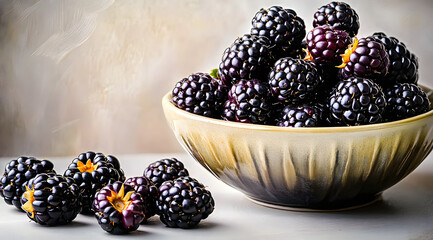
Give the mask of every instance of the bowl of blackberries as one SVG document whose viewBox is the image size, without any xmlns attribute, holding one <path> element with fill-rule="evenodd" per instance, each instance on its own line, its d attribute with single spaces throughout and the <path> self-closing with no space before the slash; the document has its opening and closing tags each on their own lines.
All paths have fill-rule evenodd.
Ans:
<svg viewBox="0 0 433 240">
<path fill-rule="evenodd" d="M 432 89 L 418 84 L 418 59 L 401 40 L 382 32 L 376 32 L 368 36 L 358 36 L 359 16 L 353 8 L 344 2 L 332 2 L 319 8 L 314 14 L 312 29 L 308 31 L 302 18 L 293 10 L 278 6 L 260 9 L 253 17 L 250 31 L 239 37 L 224 51 L 218 68 L 208 73 L 194 73 L 180 80 L 162 100 L 165 116 L 176 137 L 183 147 L 205 168 L 223 182 L 239 190 L 252 200 L 263 205 L 286 209 L 336 210 L 364 206 L 381 198 L 382 192 L 397 183 L 413 171 L 426 158 L 433 148 L 433 113 L 431 109 Z"/>
</svg>

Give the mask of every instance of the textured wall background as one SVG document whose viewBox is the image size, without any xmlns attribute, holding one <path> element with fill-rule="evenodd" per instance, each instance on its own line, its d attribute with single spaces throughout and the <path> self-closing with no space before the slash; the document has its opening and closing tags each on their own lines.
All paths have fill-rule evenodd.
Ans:
<svg viewBox="0 0 433 240">
<path fill-rule="evenodd" d="M 330 1 L 297 1 L 242 0 L 234 1 L 186 0 L 182 1 L 170 0 L 117 0 L 0 0 L 0 155 L 14 156 L 24 154 L 40 156 L 74 155 L 87 150 L 95 150 L 113 154 L 143 152 L 169 152 L 181 150 L 165 121 L 160 104 L 161 97 L 174 86 L 175 82 L 194 72 L 207 71 L 218 66 L 222 51 L 237 37 L 249 31 L 251 19 L 257 10 L 275 5 L 295 9 L 306 22 L 308 32 L 312 27 L 312 16 L 317 9 Z M 409 1 L 399 0 L 369 1 L 346 1 L 358 12 L 361 22 L 360 36 L 365 36 L 379 30 L 397 37 L 418 55 L 420 63 L 420 83 L 433 87 L 433 48 L 431 42 L 433 38 L 433 1 L 427 0 Z"/>
</svg>

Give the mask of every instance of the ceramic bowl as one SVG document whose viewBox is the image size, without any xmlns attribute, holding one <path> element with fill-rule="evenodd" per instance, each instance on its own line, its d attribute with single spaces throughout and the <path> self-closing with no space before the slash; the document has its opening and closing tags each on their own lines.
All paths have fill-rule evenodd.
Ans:
<svg viewBox="0 0 433 240">
<path fill-rule="evenodd" d="M 378 199 L 383 191 L 400 181 L 415 169 L 427 156 L 433 148 L 433 111 L 407 119 L 386 123 L 349 127 L 289 128 L 231 122 L 199 116 L 177 108 L 171 101 L 171 94 L 167 93 L 163 98 L 162 103 L 166 118 L 178 141 L 202 166 L 223 182 L 239 190 L 254 201 L 268 206 L 281 208 L 335 210 L 361 206 Z M 423 87 L 432 102 L 432 90 Z"/>
</svg>

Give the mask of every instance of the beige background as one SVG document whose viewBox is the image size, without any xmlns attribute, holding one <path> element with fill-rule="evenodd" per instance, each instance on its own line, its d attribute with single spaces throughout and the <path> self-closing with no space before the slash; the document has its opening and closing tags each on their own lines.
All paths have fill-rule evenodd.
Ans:
<svg viewBox="0 0 433 240">
<path fill-rule="evenodd" d="M 165 152 L 182 151 L 165 122 L 160 103 L 161 97 L 172 88 L 177 81 L 194 72 L 207 71 L 218 66 L 223 51 L 236 37 L 249 32 L 251 17 L 262 7 L 277 5 L 295 9 L 306 22 L 308 32 L 312 27 L 312 16 L 317 8 L 330 1 L 309 1 L 209 0 L 142 0 L 79 0 L 30 0 L 22 1 L 0 0 L 0 156 L 35 155 L 41 157 L 47 156 L 74 155 L 84 151 L 91 150 L 114 154 L 145 152 Z M 377 31 L 384 31 L 390 35 L 396 36 L 418 55 L 420 63 L 420 83 L 433 87 L 433 44 L 433 1 L 388 0 L 384 1 L 347 1 L 358 12 L 361 22 L 360 37 L 365 36 Z"/>
</svg>

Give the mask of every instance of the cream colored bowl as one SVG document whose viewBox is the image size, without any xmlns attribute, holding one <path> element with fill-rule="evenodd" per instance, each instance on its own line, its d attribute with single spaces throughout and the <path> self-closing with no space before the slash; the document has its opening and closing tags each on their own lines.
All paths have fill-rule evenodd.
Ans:
<svg viewBox="0 0 433 240">
<path fill-rule="evenodd" d="M 384 190 L 394 185 L 414 170 L 427 156 L 433 148 L 433 111 L 407 119 L 385 123 L 352 127 L 288 128 L 231 122 L 194 115 L 178 108 L 172 104 L 170 92 L 162 100 L 165 116 L 177 139 L 188 152 L 205 168 L 225 183 L 241 191 L 251 199 L 269 206 L 316 209 L 342 209 L 362 205 L 377 199 Z M 424 88 L 432 102 L 433 98 L 430 89 Z"/>
</svg>

